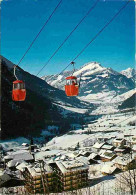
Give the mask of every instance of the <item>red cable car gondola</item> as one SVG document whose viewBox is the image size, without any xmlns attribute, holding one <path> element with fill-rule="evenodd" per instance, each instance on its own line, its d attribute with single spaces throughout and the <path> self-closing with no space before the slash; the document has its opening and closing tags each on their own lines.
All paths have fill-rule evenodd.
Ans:
<svg viewBox="0 0 136 195">
<path fill-rule="evenodd" d="M 13 82 L 12 98 L 13 101 L 24 101 L 26 97 L 26 93 L 25 84 L 22 80 L 18 80 L 18 79 L 15 73 L 16 69 L 17 66 L 15 64 L 14 69 L 14 75 L 17 80 Z"/>
<path fill-rule="evenodd" d="M 79 92 L 79 85 L 77 83 L 77 77 L 73 76 L 70 76 L 66 78 L 65 92 L 67 96 L 77 96 Z"/>
<path fill-rule="evenodd" d="M 26 97 L 26 91 L 24 82 L 20 80 L 17 80 L 13 82 L 12 98 L 13 101 L 24 101 Z"/>
</svg>

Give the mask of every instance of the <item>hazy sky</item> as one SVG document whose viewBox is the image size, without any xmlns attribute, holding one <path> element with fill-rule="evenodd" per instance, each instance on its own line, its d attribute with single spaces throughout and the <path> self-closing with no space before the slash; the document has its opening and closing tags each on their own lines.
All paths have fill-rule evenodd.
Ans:
<svg viewBox="0 0 136 195">
<path fill-rule="evenodd" d="M 20 59 L 40 29 L 59 1 L 59 0 L 7 0 L 1 2 L 1 52 L 3 56 L 15 63 L 18 63 Z M 103 66 L 112 68 L 118 71 L 120 71 L 129 67 L 134 67 L 135 45 L 135 6 L 134 2 L 130 2 L 126 8 L 123 11 L 106 29 L 85 51 L 76 61 L 76 68 L 78 68 L 84 64 L 91 61 L 97 61 Z M 35 75 L 46 62 L 52 54 L 80 20 L 94 3 L 94 0 L 63 0 L 62 3 L 38 38 L 33 46 L 20 65 L 25 70 Z M 39 76 L 50 74 L 58 73 L 69 63 L 103 26 L 125 3 L 124 1 L 100 1 L 95 8 L 72 35 Z"/>
</svg>

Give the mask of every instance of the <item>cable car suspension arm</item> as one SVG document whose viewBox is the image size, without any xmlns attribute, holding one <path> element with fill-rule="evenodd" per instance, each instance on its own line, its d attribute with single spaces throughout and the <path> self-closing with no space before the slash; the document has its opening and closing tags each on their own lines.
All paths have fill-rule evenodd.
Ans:
<svg viewBox="0 0 136 195">
<path fill-rule="evenodd" d="M 14 69 L 14 75 L 16 79 L 17 81 L 18 79 L 16 75 L 16 68 L 17 66 L 15 64 Z"/>
</svg>

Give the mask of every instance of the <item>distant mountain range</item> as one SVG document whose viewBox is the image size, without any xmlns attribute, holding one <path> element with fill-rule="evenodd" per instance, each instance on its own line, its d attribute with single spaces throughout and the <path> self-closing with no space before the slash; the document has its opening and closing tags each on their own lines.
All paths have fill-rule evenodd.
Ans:
<svg viewBox="0 0 136 195">
<path fill-rule="evenodd" d="M 118 95 L 120 95 L 129 91 L 135 88 L 134 78 L 135 72 L 135 70 L 130 68 L 125 71 L 123 71 L 120 73 L 110 68 L 106 68 L 101 66 L 99 63 L 95 62 L 91 62 L 86 64 L 79 69 L 76 70 L 73 75 L 77 77 L 79 81 L 80 74 L 81 75 L 82 73 L 79 97 L 80 99 L 85 100 L 89 102 L 100 99 L 104 101 L 108 100 L 109 101 L 114 97 Z M 53 86 L 59 89 L 63 89 L 64 91 L 65 79 L 66 77 L 72 74 L 72 71 L 65 71 L 60 75 L 56 74 L 42 77 L 42 79 L 52 86 Z"/>
<path fill-rule="evenodd" d="M 25 81 L 27 93 L 26 100 L 23 102 L 13 102 L 11 97 L 12 91 L 12 82 L 16 80 L 13 74 L 13 68 L 14 64 L 5 58 L 1 56 L 1 89 L 2 93 L 1 104 L 1 127 L 2 129 L 1 134 L 1 138 L 3 139 L 21 136 L 35 136 L 40 135 L 41 130 L 46 129 L 48 125 L 55 125 L 59 127 L 59 133 L 64 133 L 70 129 L 70 125 L 72 122 L 81 123 L 83 122 L 83 114 L 88 115 L 93 111 L 98 108 L 100 104 L 105 104 L 105 108 L 108 101 L 114 104 L 119 103 L 120 105 L 125 101 L 135 94 L 135 85 L 134 81 L 135 76 L 131 68 L 127 70 L 127 76 L 122 73 L 117 72 L 110 68 L 102 67 L 99 63 L 95 62 L 91 62 L 86 64 L 79 69 L 76 70 L 73 75 L 78 77 L 78 82 L 81 74 L 82 74 L 80 92 L 78 97 L 67 97 L 64 91 L 65 81 L 65 77 L 72 75 L 73 71 L 66 71 L 59 75 L 50 75 L 42 77 L 42 79 L 30 74 L 17 66 L 16 73 L 19 79 Z M 131 103 L 134 99 L 133 97 Z M 121 109 L 124 107 L 120 107 Z"/>
</svg>

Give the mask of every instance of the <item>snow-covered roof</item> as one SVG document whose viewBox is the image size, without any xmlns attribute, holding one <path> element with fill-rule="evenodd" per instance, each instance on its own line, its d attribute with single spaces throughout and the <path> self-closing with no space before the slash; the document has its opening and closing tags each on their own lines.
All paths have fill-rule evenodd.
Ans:
<svg viewBox="0 0 136 195">
<path fill-rule="evenodd" d="M 28 146 L 30 144 L 26 143 L 22 143 L 22 146 Z"/>
<path fill-rule="evenodd" d="M 113 147 L 114 146 L 110 145 L 105 144 L 100 148 L 105 149 L 111 150 Z"/>
<path fill-rule="evenodd" d="M 115 155 L 115 153 L 111 151 L 108 150 L 106 151 L 102 154 L 101 153 L 101 157 L 109 159 L 112 159 Z"/>
<path fill-rule="evenodd" d="M 85 164 L 89 164 L 89 159 L 87 157 L 79 156 L 81 157 L 77 157 L 76 160 L 79 160 L 77 161 L 81 162 Z"/>
<path fill-rule="evenodd" d="M 40 165 L 38 162 L 37 164 L 33 166 L 34 165 L 30 165 L 26 166 L 26 167 L 32 176 L 32 177 L 36 176 L 41 175 L 41 170 Z M 44 165 L 44 170 L 45 174 L 48 173 L 52 173 L 53 172 L 51 167 L 49 165 L 45 164 Z"/>
<path fill-rule="evenodd" d="M 100 143 L 96 142 L 92 147 L 98 149 L 99 149 L 106 143 Z"/>
<path fill-rule="evenodd" d="M 117 138 L 113 140 L 113 142 L 120 143 L 124 140 L 126 139 L 123 138 Z"/>
<path fill-rule="evenodd" d="M 91 153 L 88 157 L 89 161 L 91 159 L 93 159 L 99 154 L 93 153 Z"/>
<path fill-rule="evenodd" d="M 28 163 L 24 161 L 25 162 L 23 162 L 17 166 L 16 165 L 16 169 L 19 169 L 17 170 L 23 171 L 24 168 L 28 166 Z"/>
<path fill-rule="evenodd" d="M 57 154 L 58 154 L 62 151 L 60 150 L 51 150 L 49 151 L 41 151 L 36 153 L 35 156 L 35 160 L 42 160 L 46 157 L 50 157 L 57 156 Z"/>
<path fill-rule="evenodd" d="M 89 168 L 88 165 L 87 165 L 76 160 L 72 161 L 62 161 L 64 162 L 60 161 L 57 161 L 56 163 L 59 168 L 63 174 L 67 173 L 68 172 L 81 170 L 85 170 Z"/>
<path fill-rule="evenodd" d="M 25 161 L 21 160 L 12 160 L 7 163 L 7 167 L 11 168 L 14 167 L 15 167 L 19 164 Z"/>
<path fill-rule="evenodd" d="M 124 156 L 119 156 L 114 159 L 113 161 L 115 164 L 126 165 L 128 165 L 131 161 L 132 163 L 133 158 L 134 160 L 134 155 L 131 159 L 130 155 L 122 155 Z"/>
<path fill-rule="evenodd" d="M 8 159 L 19 160 L 23 160 L 28 161 L 29 160 L 33 160 L 33 158 L 32 154 L 29 153 L 31 152 L 24 150 L 18 150 L 20 151 L 12 152 L 8 155 L 4 157 L 4 159 Z"/>
<path fill-rule="evenodd" d="M 112 163 L 108 164 L 110 163 L 103 165 L 102 169 L 101 170 L 102 173 L 111 174 L 118 168 L 112 164 L 114 163 Z"/>
<path fill-rule="evenodd" d="M 126 150 L 121 148 L 117 148 L 113 150 L 116 152 L 124 152 Z"/>
</svg>

